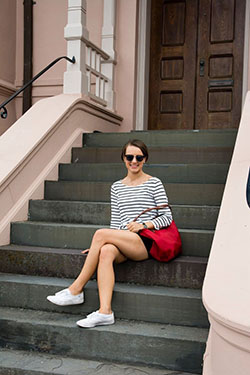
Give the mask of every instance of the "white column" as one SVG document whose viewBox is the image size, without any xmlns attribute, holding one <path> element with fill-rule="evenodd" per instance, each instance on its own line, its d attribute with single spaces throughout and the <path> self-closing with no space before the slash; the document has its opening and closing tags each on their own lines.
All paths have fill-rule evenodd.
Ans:
<svg viewBox="0 0 250 375">
<path fill-rule="evenodd" d="M 139 16 L 138 39 L 137 62 L 137 80 L 136 103 L 136 130 L 146 130 L 148 122 L 148 106 L 149 84 L 149 71 L 150 49 L 150 42 L 151 4 L 151 0 L 139 0 Z"/>
<path fill-rule="evenodd" d="M 67 41 L 67 56 L 72 58 L 74 55 L 76 59 L 76 63 L 74 64 L 67 62 L 67 70 L 64 74 L 64 94 L 88 94 L 88 79 L 86 73 L 86 46 L 84 40 L 88 38 L 88 31 L 86 27 L 86 0 L 68 0 L 68 23 L 64 30 L 64 36 Z"/>
<path fill-rule="evenodd" d="M 106 86 L 105 94 L 105 98 L 107 101 L 107 108 L 115 110 L 115 103 L 114 80 L 114 67 L 116 63 L 115 40 L 116 13 L 116 0 L 104 0 L 103 5 L 103 17 L 102 40 L 102 48 L 110 57 L 110 59 L 102 62 L 102 72 L 109 80 Z"/>
</svg>

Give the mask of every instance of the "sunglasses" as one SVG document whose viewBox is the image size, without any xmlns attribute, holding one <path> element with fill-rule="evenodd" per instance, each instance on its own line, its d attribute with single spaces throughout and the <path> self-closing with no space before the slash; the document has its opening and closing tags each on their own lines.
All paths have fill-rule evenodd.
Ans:
<svg viewBox="0 0 250 375">
<path fill-rule="evenodd" d="M 134 157 L 135 157 L 137 162 L 142 162 L 145 157 L 144 155 L 136 155 L 126 154 L 128 155 L 124 155 L 126 159 L 126 160 L 130 162 L 133 161 Z"/>
</svg>

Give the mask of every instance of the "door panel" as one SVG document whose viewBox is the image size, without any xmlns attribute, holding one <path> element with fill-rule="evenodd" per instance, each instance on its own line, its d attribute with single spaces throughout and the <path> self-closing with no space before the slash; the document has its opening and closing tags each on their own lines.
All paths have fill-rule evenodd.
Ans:
<svg viewBox="0 0 250 375">
<path fill-rule="evenodd" d="M 149 105 L 149 129 L 169 129 L 188 128 L 193 127 L 194 116 L 195 84 L 196 64 L 195 60 L 196 42 L 196 27 L 193 26 L 197 23 L 197 0 L 181 1 L 158 1 L 152 1 L 151 55 L 150 80 Z"/>
<path fill-rule="evenodd" d="M 152 0 L 151 46 L 149 108 L 149 129 L 218 128 L 225 128 L 238 127 L 241 111 L 241 96 L 242 84 L 245 4 L 245 0 Z"/>
<path fill-rule="evenodd" d="M 227 128 L 238 127 L 241 111 L 243 56 L 244 24 L 244 18 L 245 2 L 241 0 L 200 0 L 199 7 L 198 39 L 197 58 L 197 74 L 196 95 L 197 99 L 195 109 L 195 128 Z M 201 74 L 201 60 L 204 61 L 203 74 Z"/>
<path fill-rule="evenodd" d="M 234 38 L 234 18 L 235 4 L 235 0 L 211 0 L 211 13 L 210 42 L 213 43 L 228 42 L 232 42 Z M 204 4 L 202 4 L 201 9 L 204 12 L 203 8 Z"/>
</svg>

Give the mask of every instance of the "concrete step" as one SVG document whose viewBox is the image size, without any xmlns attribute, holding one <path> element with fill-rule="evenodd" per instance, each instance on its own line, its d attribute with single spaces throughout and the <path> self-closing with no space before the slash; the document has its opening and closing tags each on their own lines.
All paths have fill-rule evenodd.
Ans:
<svg viewBox="0 0 250 375">
<path fill-rule="evenodd" d="M 225 147 L 233 147 L 236 140 L 237 130 L 233 129 L 224 130 L 214 129 L 212 130 L 174 130 L 166 131 L 168 130 L 160 131 L 135 131 L 128 133 L 87 133 L 83 135 L 83 145 L 90 147 L 122 147 L 129 139 L 139 139 L 146 143 L 147 147 L 165 147 L 174 146 L 178 147 L 189 146 L 202 146 Z"/>
<path fill-rule="evenodd" d="M 200 290 L 161 287 L 157 286 L 145 286 L 121 283 L 116 283 L 113 294 L 112 307 L 116 317 L 122 319 L 188 326 L 205 327 L 209 326 L 207 315 L 202 303 Z M 52 295 L 56 292 L 69 286 L 73 280 L 67 279 L 9 274 L 2 273 L 0 276 L 0 306 L 5 307 L 25 308 L 29 309 L 82 315 L 98 309 L 99 305 L 97 286 L 95 281 L 89 281 L 84 289 L 85 295 L 85 303 L 80 305 L 72 306 L 57 306 L 47 301 L 46 296 Z"/>
<path fill-rule="evenodd" d="M 8 245 L 0 247 L 0 272 L 19 274 L 65 278 L 76 278 L 78 275 L 84 263 L 86 256 L 81 254 L 80 250 L 73 249 L 33 247 L 29 246 Z M 165 286 L 183 288 L 200 289 L 202 286 L 207 264 L 207 258 L 203 257 L 192 257 L 180 256 L 168 263 L 158 262 L 152 259 L 140 262 L 128 261 L 122 264 L 115 265 L 116 282 L 146 285 Z"/>
<path fill-rule="evenodd" d="M 0 352 L 0 375 L 49 375 L 53 374 L 58 375 L 136 375 L 177 375 L 175 371 L 154 367 L 142 366 L 136 366 L 129 364 L 124 364 L 112 362 L 92 360 L 76 359 L 58 355 L 51 355 L 43 353 L 15 350 L 2 349 Z M 191 373 L 178 372 L 178 375 L 196 375 Z"/>
<path fill-rule="evenodd" d="M 63 356 L 82 359 L 115 361 L 122 361 L 126 363 L 159 366 L 172 370 L 200 373 L 207 335 L 207 329 L 192 327 L 184 327 L 160 324 L 117 320 L 114 325 L 97 327 L 90 329 L 82 329 L 76 326 L 75 321 L 83 317 L 69 314 L 55 313 L 0 307 L 0 313 L 1 347 L 16 350 L 27 350 L 52 354 L 59 354 Z"/>
<path fill-rule="evenodd" d="M 34 221 L 69 223 L 77 223 L 99 225 L 97 224 L 110 225 L 110 204 L 105 202 L 92 202 L 70 201 L 32 200 L 29 203 L 29 220 Z M 214 230 L 219 212 L 219 207 L 211 206 L 194 206 L 172 205 L 173 216 L 178 227 L 189 229 L 203 229 Z"/>
<path fill-rule="evenodd" d="M 76 224 L 54 223 L 26 221 L 28 222 L 15 222 L 11 224 L 11 243 L 19 245 L 36 246 L 58 248 L 84 249 L 89 248 L 92 237 L 96 230 L 105 227 L 96 225 Z M 183 254 L 191 256 L 208 256 L 211 246 L 214 232 L 210 230 L 186 229 L 179 229 L 182 241 Z"/>
<path fill-rule="evenodd" d="M 166 163 L 174 164 L 187 163 L 214 163 L 229 164 L 232 156 L 232 147 L 207 147 L 195 146 L 191 147 L 187 146 L 180 146 L 178 147 L 172 146 L 166 147 L 149 147 L 149 163 L 157 164 Z M 122 163 L 121 156 L 121 148 L 115 147 L 81 147 L 72 149 L 72 163 Z"/>
<path fill-rule="evenodd" d="M 45 181 L 45 199 L 51 200 L 90 201 L 99 201 L 106 202 L 110 201 L 110 192 L 111 182 L 81 181 Z M 199 205 L 204 205 L 219 206 L 221 201 L 224 188 L 224 184 L 204 184 L 194 183 L 196 184 L 163 183 L 169 199 L 170 204 Z"/>
<path fill-rule="evenodd" d="M 168 164 L 155 165 L 145 165 L 144 170 L 146 173 L 159 178 L 164 182 L 173 183 L 192 183 L 215 184 L 213 183 L 221 184 L 225 184 L 229 166 L 226 164 Z M 126 174 L 125 166 L 123 164 L 115 163 L 76 163 L 72 164 L 59 164 L 59 180 L 78 181 L 93 181 L 106 182 L 111 180 L 115 181 L 123 178 Z"/>
</svg>

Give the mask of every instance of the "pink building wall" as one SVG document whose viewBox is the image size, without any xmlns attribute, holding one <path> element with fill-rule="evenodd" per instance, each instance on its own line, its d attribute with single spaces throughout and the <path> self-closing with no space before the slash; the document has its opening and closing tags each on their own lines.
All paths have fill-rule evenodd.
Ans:
<svg viewBox="0 0 250 375">
<path fill-rule="evenodd" d="M 128 131 L 134 127 L 135 99 L 136 45 L 137 0 L 117 0 L 116 21 L 116 41 L 117 63 L 115 70 L 116 112 L 124 118 L 121 130 Z M 64 37 L 64 28 L 67 23 L 67 0 L 36 0 L 33 10 L 33 76 L 43 69 L 46 65 L 59 56 L 66 55 L 67 47 Z M 23 85 L 23 2 L 18 0 L 14 1 L 3 0 L 6 11 L 1 12 L 1 16 L 6 25 L 5 29 L 7 34 L 1 33 L 0 40 L 7 44 L 11 37 L 11 43 L 17 47 L 8 52 L 6 70 L 2 70 L 3 59 L 0 57 L 0 79 L 6 76 L 17 89 Z M 43 98 L 60 94 L 63 90 L 63 74 L 66 69 L 66 62 L 61 61 L 37 81 L 33 85 L 32 94 L 34 103 Z M 100 48 L 103 19 L 103 0 L 87 0 L 87 25 L 90 40 Z M 22 115 L 22 97 L 16 99 L 16 105 L 17 119 Z M 12 117 L 13 111 L 9 106 L 9 115 L 8 120 L 0 120 L 6 128 L 14 122 Z M 9 32 L 9 24 L 14 25 L 11 36 Z"/>
<path fill-rule="evenodd" d="M 16 88 L 15 85 L 16 72 L 15 71 L 16 64 L 15 60 L 16 56 L 16 1 L 3 0 L 1 1 L 0 24 L 0 44 L 1 48 L 0 63 L 0 103 L 4 102 L 7 98 L 13 94 Z M 0 135 L 13 123 L 16 121 L 15 103 L 13 101 L 8 107 L 9 116 L 7 121 L 0 118 Z"/>
<path fill-rule="evenodd" d="M 53 60 L 60 56 L 66 55 L 66 42 L 63 36 L 65 26 L 67 22 L 67 0 L 36 0 L 33 9 L 33 76 L 37 74 Z M 47 72 L 33 84 L 32 94 L 33 98 L 33 103 L 43 98 L 60 94 L 63 90 L 63 74 L 66 69 L 66 62 L 62 61 Z M 17 11 L 19 28 L 22 32 L 18 32 L 17 37 L 18 42 L 17 45 L 16 83 L 18 88 L 22 86 L 23 82 L 23 7 L 22 1 L 17 1 Z M 21 114 L 20 98 L 18 108 L 18 116 L 22 115 Z"/>
<path fill-rule="evenodd" d="M 87 0 L 87 28 L 89 32 L 89 39 L 100 48 L 101 48 L 101 37 L 102 33 L 103 15 L 103 0 Z"/>
<path fill-rule="evenodd" d="M 1 63 L 1 79 L 13 84 L 15 80 L 15 58 L 16 50 L 15 52 L 16 32 L 16 11 L 15 2 L 6 0 L 1 0 L 0 24 L 1 46 L 1 56 L 2 54 Z M 8 15 L 8 17 L 5 16 Z"/>
<path fill-rule="evenodd" d="M 122 131 L 129 131 L 135 127 L 135 119 L 136 75 L 136 56 L 137 48 L 136 50 L 137 32 L 137 0 L 126 0 L 126 2 L 119 0 L 117 2 L 117 40 L 116 38 L 117 61 L 115 83 L 115 89 L 117 97 L 117 112 L 124 118 L 122 126 Z"/>
</svg>

